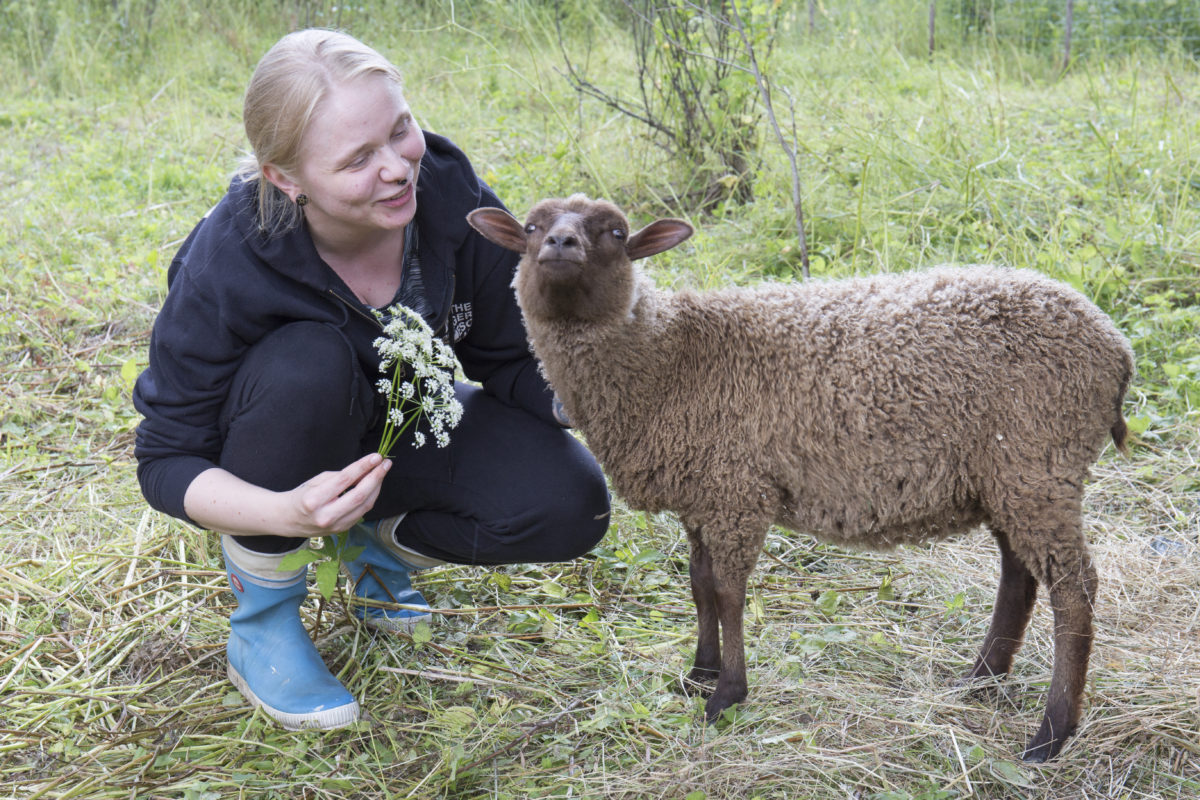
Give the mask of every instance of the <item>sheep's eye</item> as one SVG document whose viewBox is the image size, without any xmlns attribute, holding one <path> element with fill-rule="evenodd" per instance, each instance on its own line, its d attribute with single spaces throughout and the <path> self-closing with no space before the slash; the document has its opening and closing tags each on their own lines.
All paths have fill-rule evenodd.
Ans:
<svg viewBox="0 0 1200 800">
<path fill-rule="evenodd" d="M 615 238 L 619 240 L 624 239 L 626 235 L 624 230 L 617 228 L 612 230 L 612 234 Z"/>
<path fill-rule="evenodd" d="M 534 224 L 530 223 L 525 226 L 524 230 L 526 234 L 531 234 L 535 232 L 538 227 Z"/>
</svg>

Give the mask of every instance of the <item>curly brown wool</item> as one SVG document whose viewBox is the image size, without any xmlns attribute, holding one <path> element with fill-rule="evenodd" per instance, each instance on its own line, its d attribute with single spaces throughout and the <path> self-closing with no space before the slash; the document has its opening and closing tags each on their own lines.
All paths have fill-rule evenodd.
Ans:
<svg viewBox="0 0 1200 800">
<path fill-rule="evenodd" d="M 1106 316 L 1077 291 L 1034 272 L 978 266 L 707 292 L 661 292 L 632 262 L 675 246 L 693 233 L 686 221 L 659 220 L 634 234 L 617 206 L 577 195 L 538 202 L 523 225 L 501 209 L 477 209 L 469 221 L 487 239 L 524 255 L 514 282 L 532 346 L 551 384 L 623 498 L 638 510 L 676 512 L 686 528 L 691 546 L 690 575 L 700 625 L 692 682 L 716 685 L 705 707 L 710 720 L 747 695 L 742 625 L 747 580 L 772 523 L 841 545 L 878 549 L 942 538 L 986 524 L 1000 548 L 1001 574 L 991 627 L 967 679 L 1008 673 L 1041 584 L 1054 608 L 1055 660 L 1043 723 L 1023 755 L 1030 762 L 1055 756 L 1078 723 L 1091 644 L 1096 574 L 1082 533 L 1083 481 L 1110 436 L 1123 448 L 1126 429 L 1120 408 L 1134 369 L 1131 347 Z"/>
</svg>

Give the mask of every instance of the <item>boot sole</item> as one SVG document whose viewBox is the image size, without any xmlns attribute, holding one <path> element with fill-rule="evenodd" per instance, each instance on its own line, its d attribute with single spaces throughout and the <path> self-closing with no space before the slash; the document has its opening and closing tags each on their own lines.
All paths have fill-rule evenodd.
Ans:
<svg viewBox="0 0 1200 800">
<path fill-rule="evenodd" d="M 360 717 L 360 709 L 357 701 L 333 708 L 299 714 L 290 713 L 279 710 L 262 701 L 250 688 L 248 684 L 232 664 L 227 664 L 227 673 L 230 680 L 252 707 L 261 707 L 267 715 L 273 718 L 284 728 L 288 730 L 318 729 L 327 730 L 343 727 L 357 721 Z"/>
<path fill-rule="evenodd" d="M 383 613 L 376 607 L 360 606 L 353 607 L 354 615 L 365 624 L 377 630 L 392 633 L 412 634 L 419 623 L 433 623 L 433 613 L 426 613 L 403 617 L 390 617 Z M 355 587 L 355 579 L 347 565 L 344 561 L 340 566 L 339 572 L 346 580 L 352 593 Z M 420 608 L 421 606 L 409 607 Z"/>
<path fill-rule="evenodd" d="M 389 617 L 382 615 L 359 617 L 365 624 L 375 629 L 390 633 L 400 633 L 412 635 L 417 625 L 421 623 L 433 623 L 433 614 L 421 614 L 407 617 Z"/>
</svg>

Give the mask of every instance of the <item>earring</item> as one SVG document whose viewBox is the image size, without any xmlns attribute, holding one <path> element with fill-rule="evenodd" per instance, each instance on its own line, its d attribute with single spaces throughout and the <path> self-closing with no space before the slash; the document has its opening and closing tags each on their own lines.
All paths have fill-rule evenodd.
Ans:
<svg viewBox="0 0 1200 800">
<path fill-rule="evenodd" d="M 307 195 L 303 193 L 297 195 L 295 201 L 298 206 L 302 207 L 308 205 L 309 199 Z"/>
</svg>

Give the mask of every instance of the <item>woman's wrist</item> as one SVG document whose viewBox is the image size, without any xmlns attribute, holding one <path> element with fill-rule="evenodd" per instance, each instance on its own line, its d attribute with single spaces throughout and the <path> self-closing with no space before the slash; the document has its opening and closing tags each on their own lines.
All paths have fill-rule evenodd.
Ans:
<svg viewBox="0 0 1200 800">
<path fill-rule="evenodd" d="M 286 493 L 275 492 L 249 483 L 220 468 L 213 468 L 198 475 L 189 486 L 184 498 L 185 511 L 196 524 L 210 530 L 236 535 L 258 535 L 297 536 L 296 530 L 288 521 L 286 505 L 283 501 Z"/>
</svg>

